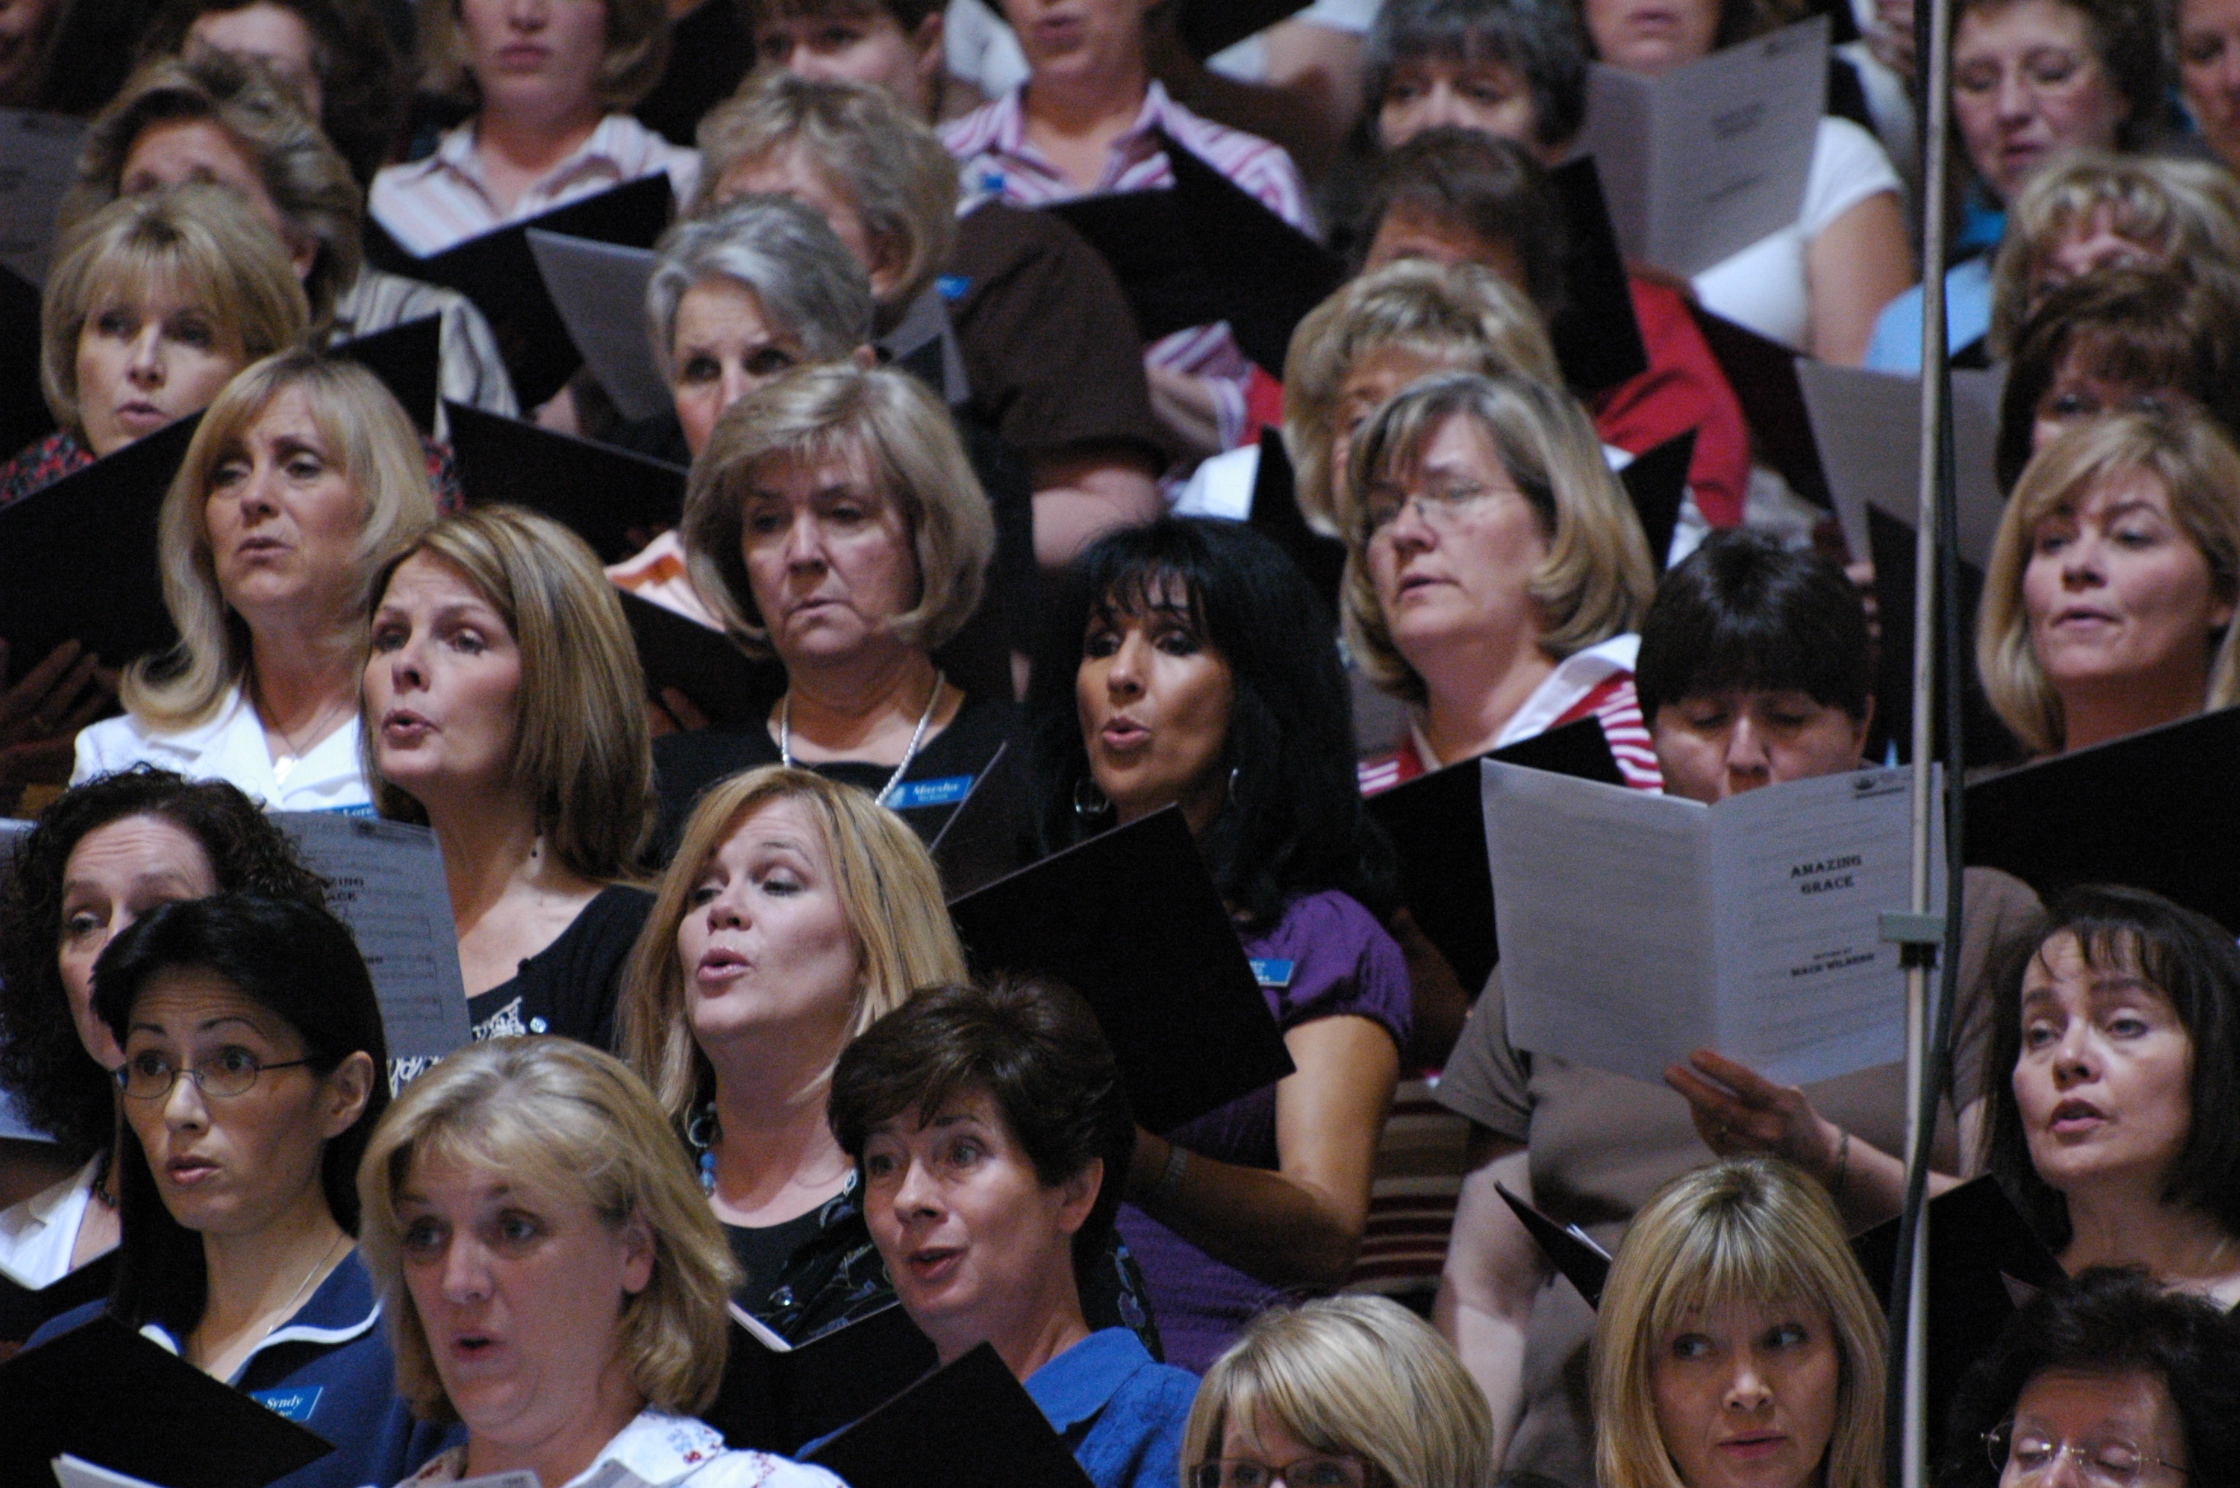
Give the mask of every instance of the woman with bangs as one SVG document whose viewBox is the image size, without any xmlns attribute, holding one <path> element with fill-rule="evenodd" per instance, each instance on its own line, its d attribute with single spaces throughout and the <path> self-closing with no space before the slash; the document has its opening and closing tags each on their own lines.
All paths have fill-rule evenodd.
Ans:
<svg viewBox="0 0 2240 1488">
<path fill-rule="evenodd" d="M 885 1306 L 895 1295 L 866 1226 L 856 1167 L 837 1144 L 826 1119 L 832 1070 L 848 1043 L 920 986 L 961 980 L 965 965 L 930 856 L 908 827 L 861 792 L 811 771 L 771 765 L 714 784 L 694 809 L 627 971 L 620 1014 L 621 1054 L 654 1091 L 669 1124 L 697 1156 L 701 1186 L 741 1268 L 734 1299 L 791 1342 L 802 1342 Z"/>
<path fill-rule="evenodd" d="M 2240 1067 L 2240 954 L 2229 932 L 2203 916 L 2143 890 L 2086 885 L 2059 896 L 2009 957 L 1999 980 L 1983 1082 L 1986 1163 L 2069 1274 L 2097 1266 L 2144 1266 L 2166 1287 L 2202 1293 L 2226 1309 L 2240 1301 L 2240 1143 L 2234 1140 L 2235 1069 Z"/>
<path fill-rule="evenodd" d="M 1977 659 L 1986 694 L 2002 719 L 2033 756 L 2059 754 L 2240 701 L 2240 656 L 2231 625 L 2240 595 L 2240 454 L 2202 413 L 2181 409 L 2105 417 L 2064 433 L 2034 456 L 2017 481 L 1995 538 L 1977 624 Z"/>
<path fill-rule="evenodd" d="M 1636 1215 L 1615 1257 L 1599 1304 L 1592 1353 L 1596 1480 L 1606 1488 L 1870 1488 L 1883 1482 L 1883 1319 L 1830 1202 L 1819 1186 L 1775 1161 L 1739 1158 L 1697 1170 L 1669 1184 Z"/>
<path fill-rule="evenodd" d="M 1234 522 L 1171 517 L 1107 535 L 1082 553 L 1050 611 L 1027 702 L 1029 755 L 1042 845 L 1052 851 L 1177 805 L 1250 956 L 1266 964 L 1263 992 L 1297 1068 L 1293 1075 L 1160 1137 L 1139 1129 L 1119 1230 L 1144 1271 L 1170 1362 L 1201 1371 L 1258 1310 L 1308 1288 L 1331 1288 L 1347 1278 L 1366 1224 L 1372 1160 L 1412 1021 L 1406 961 L 1370 906 L 1390 912 L 1388 847 L 1368 821 L 1352 779 L 1350 711 L 1342 674 L 1313 590 L 1270 540 Z"/>
<path fill-rule="evenodd" d="M 1396 754 L 1361 765 L 1360 789 L 1372 794 L 1419 775 L 1586 717 L 1597 718 L 1628 785 L 1655 790 L 1661 778 L 1633 686 L 1637 623 L 1650 601 L 1655 574 L 1638 518 L 1605 461 L 1588 416 L 1567 393 L 1526 378 L 1447 374 L 1419 382 L 1384 405 L 1355 442 L 1349 467 L 1354 504 L 1343 598 L 1345 639 L 1360 668 L 1378 687 L 1410 706 L 1412 729 Z"/>
<path fill-rule="evenodd" d="M 474 1036 L 551 1033 L 609 1047 L 622 968 L 653 901 L 634 881 L 654 806 L 643 674 L 621 605 L 590 548 L 567 528 L 542 516 L 503 506 L 477 509 L 436 523 L 386 566 L 378 581 L 362 684 L 361 750 L 382 815 L 431 826 L 441 850 Z"/>
<path fill-rule="evenodd" d="M 273 809 L 367 811 L 373 803 L 359 757 L 356 720 L 370 596 L 383 566 L 435 518 L 434 496 L 418 435 L 387 389 L 365 368 L 299 349 L 260 361 L 227 384 L 202 420 L 160 508 L 158 537 L 165 601 L 181 639 L 169 653 L 136 661 L 123 677 L 125 716 L 93 725 L 79 734 L 74 782 L 148 762 L 195 779 L 224 778 Z"/>
</svg>

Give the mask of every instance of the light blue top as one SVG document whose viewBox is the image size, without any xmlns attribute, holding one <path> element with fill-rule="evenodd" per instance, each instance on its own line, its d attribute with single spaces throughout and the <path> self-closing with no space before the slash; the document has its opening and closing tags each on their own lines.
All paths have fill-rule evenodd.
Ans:
<svg viewBox="0 0 2240 1488">
<path fill-rule="evenodd" d="M 1886 305 L 1877 319 L 1863 364 L 1867 369 L 1897 373 L 1919 373 L 1923 314 L 1923 289 L 1915 284 Z M 1982 337 L 1988 331 L 1991 308 L 1991 254 L 1984 254 L 1947 269 L 1945 282 L 1948 353 L 1957 351 Z"/>
</svg>

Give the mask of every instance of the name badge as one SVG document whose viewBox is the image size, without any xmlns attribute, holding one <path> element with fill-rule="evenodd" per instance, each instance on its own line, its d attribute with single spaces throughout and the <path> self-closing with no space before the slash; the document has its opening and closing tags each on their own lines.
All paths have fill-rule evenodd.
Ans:
<svg viewBox="0 0 2240 1488">
<path fill-rule="evenodd" d="M 969 792 L 975 777 L 969 774 L 902 783 L 897 788 L 886 803 L 894 810 L 949 805 L 962 801 Z"/>
<path fill-rule="evenodd" d="M 313 1386 L 248 1392 L 251 1398 L 286 1419 L 299 1424 L 310 1421 L 324 1388 Z"/>
<path fill-rule="evenodd" d="M 1250 964 L 1258 985 L 1263 988 L 1274 989 L 1287 989 L 1293 979 L 1294 963 L 1291 959 L 1262 958 L 1251 958 Z"/>
</svg>

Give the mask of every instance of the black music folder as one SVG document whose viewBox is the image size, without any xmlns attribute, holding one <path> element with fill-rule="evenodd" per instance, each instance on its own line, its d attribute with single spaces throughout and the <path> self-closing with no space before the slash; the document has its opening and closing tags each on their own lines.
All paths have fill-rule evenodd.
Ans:
<svg viewBox="0 0 2240 1488">
<path fill-rule="evenodd" d="M 26 1486 L 53 1482 L 50 1462 L 66 1453 L 105 1468 L 173 1488 L 260 1488 L 331 1453 L 331 1444 L 105 1315 L 0 1363 L 0 1483 Z"/>
<path fill-rule="evenodd" d="M 681 517 L 688 472 L 683 468 L 543 428 L 534 423 L 447 401 L 446 406 L 459 476 L 469 505 L 513 504 L 537 511 L 569 527 L 588 543 L 604 563 L 613 564 L 636 554 L 657 531 L 677 525 Z"/>
<path fill-rule="evenodd" d="M 966 794 L 942 822 L 929 844 L 947 899 L 957 900 L 1017 870 L 1031 854 L 1026 847 L 1032 838 L 1031 795 L 1014 745 L 1006 740 L 980 770 Z M 914 807 L 900 813 L 924 834 L 916 817 L 943 809 L 938 807 Z"/>
<path fill-rule="evenodd" d="M 1556 1270 L 1570 1281 L 1590 1307 L 1598 1307 L 1612 1262 L 1612 1256 L 1575 1226 L 1562 1225 L 1497 1181 L 1496 1191 Z"/>
<path fill-rule="evenodd" d="M 805 1454 L 802 1460 L 834 1472 L 853 1488 L 1088 1488 L 1091 1481 L 1040 1409 L 989 1345 L 984 1342 Z"/>
<path fill-rule="evenodd" d="M 1398 855 L 1401 896 L 1426 938 L 1446 957 L 1466 992 L 1475 997 L 1498 960 L 1491 875 L 1483 823 L 1481 758 L 1489 758 L 1618 786 L 1625 784 L 1597 719 L 1589 716 L 1501 749 L 1431 772 L 1367 799 L 1367 808 L 1391 837 Z"/>
<path fill-rule="evenodd" d="M 74 639 L 115 669 L 172 645 L 178 636 L 163 599 L 158 556 L 157 514 L 201 417 L 184 417 L 0 510 L 0 630 L 19 674 L 38 664 L 62 641 Z"/>
<path fill-rule="evenodd" d="M 936 1367 L 935 1349 L 898 1302 L 801 1344 L 790 1344 L 733 1304 L 729 1353 L 717 1398 L 701 1417 L 722 1432 L 731 1447 L 795 1455 L 804 1444 L 841 1429 L 904 1391 Z"/>
<path fill-rule="evenodd" d="M 1625 269 L 1594 158 L 1583 155 L 1551 171 L 1549 180 L 1565 215 L 1564 303 L 1548 330 L 1565 382 L 1580 398 L 1589 398 L 1648 371 L 1647 350 L 1636 318 Z"/>
<path fill-rule="evenodd" d="M 433 432 L 438 406 L 441 372 L 441 316 L 429 315 L 354 338 L 330 348 L 330 355 L 359 362 L 373 372 L 387 387 L 422 434 Z"/>
<path fill-rule="evenodd" d="M 760 726 L 786 685 L 782 668 L 773 662 L 757 662 L 736 647 L 724 634 L 628 590 L 616 590 L 640 657 L 650 695 L 656 698 L 671 688 L 681 693 L 707 720 L 711 730 L 739 733 Z"/>
<path fill-rule="evenodd" d="M 632 247 L 650 248 L 668 224 L 674 199 L 667 174 L 659 171 L 469 239 L 425 258 L 412 255 L 369 216 L 365 226 L 365 259 L 377 268 L 459 291 L 475 304 L 490 323 L 522 407 L 534 407 L 553 397 L 580 361 L 566 327 L 549 296 L 526 235 L 532 229 Z"/>
<path fill-rule="evenodd" d="M 49 1320 L 84 1304 L 108 1296 L 116 1271 L 116 1252 L 112 1250 L 39 1289 L 29 1288 L 7 1276 L 0 1275 L 0 1357 L 21 1344 Z"/>
<path fill-rule="evenodd" d="M 1295 472 L 1280 430 L 1271 427 L 1262 429 L 1248 524 L 1280 545 L 1328 606 L 1327 623 L 1336 625 L 1348 547 L 1344 542 L 1311 526 L 1297 500 Z"/>
<path fill-rule="evenodd" d="M 1106 258 L 1135 313 L 1140 333 L 1147 342 L 1188 327 L 1227 320 L 1244 355 L 1278 379 L 1297 323 L 1339 287 L 1346 277 L 1344 261 L 1170 139 L 1164 146 L 1176 180 L 1172 188 L 1082 197 L 1041 208 L 1067 220 Z"/>
<path fill-rule="evenodd" d="M 1970 865 L 2000 868 L 2026 881 L 2046 900 L 2079 883 L 2113 883 L 2149 889 L 2208 916 L 2231 933 L 2240 922 L 2240 861 L 2233 856 L 2240 828 L 2240 707 L 2209 713 L 2040 761 L 1969 784 L 1966 795 L 1966 855 Z"/>
<path fill-rule="evenodd" d="M 1633 459 L 1618 475 L 1647 537 L 1652 562 L 1660 573 L 1666 568 L 1674 534 L 1687 493 L 1687 479 L 1698 431 L 1690 430 L 1655 446 Z"/>
<path fill-rule="evenodd" d="M 1116 1055 L 1135 1118 L 1154 1132 L 1166 1132 L 1294 1072 L 1292 1063 L 1231 920 L 1197 852 L 1179 807 L 1170 807 L 1051 856 L 950 904 L 952 915 L 974 965 L 983 975 L 1006 971 L 1047 974 L 1071 986 L 1089 1003 Z"/>
</svg>

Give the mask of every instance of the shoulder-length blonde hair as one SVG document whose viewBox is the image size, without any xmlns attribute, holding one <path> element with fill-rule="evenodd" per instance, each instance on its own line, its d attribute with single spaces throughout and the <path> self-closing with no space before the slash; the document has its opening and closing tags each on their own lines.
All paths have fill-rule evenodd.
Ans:
<svg viewBox="0 0 2240 1488">
<path fill-rule="evenodd" d="M 924 845 L 902 820 L 861 792 L 806 770 L 781 765 L 758 768 L 722 781 L 705 792 L 691 815 L 626 969 L 617 1013 L 621 1054 L 649 1085 L 680 1133 L 714 1088 L 714 1071 L 692 1036 L 685 1012 L 685 975 L 676 936 L 710 857 L 755 813 L 778 801 L 797 801 L 817 824 L 834 867 L 835 885 L 858 954 L 860 973 L 850 1039 L 922 987 L 965 980 L 964 956 L 944 903 L 939 876 Z"/>
<path fill-rule="evenodd" d="M 1654 1403 L 1653 1368 L 1666 1340 L 1690 1314 L 1736 1302 L 1806 1306 L 1824 1315 L 1839 1358 L 1834 1424 L 1819 1482 L 1822 1488 L 1878 1488 L 1883 1474 L 1883 1318 L 1824 1190 L 1786 1165 L 1763 1157 L 1716 1162 L 1671 1181 L 1636 1214 L 1617 1253 L 1599 1304 L 1590 1355 L 1597 1482 L 1604 1488 L 1685 1488 L 1661 1436 Z"/>
<path fill-rule="evenodd" d="M 266 358 L 242 371 L 223 389 L 205 413 L 159 511 L 158 537 L 163 593 L 180 640 L 170 652 L 136 661 L 125 674 L 119 695 L 130 713 L 163 731 L 184 730 L 208 720 L 231 688 L 247 679 L 251 661 L 251 633 L 220 590 L 208 537 L 205 502 L 216 467 L 239 452 L 247 429 L 278 396 L 292 390 L 303 394 L 319 437 L 361 499 L 364 518 L 354 554 L 354 605 L 362 616 L 381 567 L 435 519 L 434 495 L 422 447 L 412 424 L 378 377 L 357 363 L 298 348 Z M 352 661 L 354 679 L 363 654 Z"/>
<path fill-rule="evenodd" d="M 723 177 L 740 164 L 798 155 L 857 208 L 874 253 L 891 272 L 891 284 L 879 302 L 878 329 L 889 330 L 941 271 L 953 244 L 960 187 L 957 166 L 928 124 L 914 117 L 883 88 L 848 81 L 805 78 L 782 69 L 767 69 L 750 76 L 737 95 L 706 114 L 696 134 L 703 164 L 692 214 L 703 215 L 716 204 Z"/>
<path fill-rule="evenodd" d="M 757 658 L 774 654 L 768 629 L 755 603 L 743 559 L 743 508 L 762 469 L 775 460 L 852 463 L 899 510 L 915 554 L 920 590 L 915 606 L 888 622 L 896 637 L 929 652 L 956 635 L 978 607 L 995 540 L 991 507 L 946 410 L 916 378 L 898 370 L 838 363 L 801 368 L 746 395 L 724 412 L 691 471 L 680 530 L 693 583 L 736 643 Z"/>
<path fill-rule="evenodd" d="M 372 592 L 376 603 L 403 562 L 423 554 L 455 570 L 495 609 L 519 648 L 520 670 L 512 744 L 514 778 L 534 789 L 539 830 L 562 863 L 583 878 L 606 882 L 633 878 L 655 808 L 643 667 L 616 592 L 591 549 L 570 529 L 541 515 L 508 506 L 489 506 L 442 518 L 386 564 Z M 361 717 L 360 754 L 383 816 L 425 824 L 427 814 L 409 793 L 381 777 L 375 768 L 374 719 Z"/>
<path fill-rule="evenodd" d="M 2081 503 L 2096 485 L 2136 473 L 2153 477 L 2165 490 L 2172 518 L 2207 561 L 2214 596 L 2228 603 L 2240 601 L 2240 454 L 2210 420 L 2188 407 L 2164 413 L 2129 413 L 2101 418 L 2067 430 L 2032 456 L 2017 480 L 1995 536 L 1977 620 L 1976 657 L 1986 696 L 2005 723 L 2034 755 L 2060 752 L 2066 745 L 2061 703 L 2035 656 L 2022 590 L 2036 525 L 2048 516 Z M 2230 623 L 2213 635 L 2203 709 L 2219 709 L 2240 700 L 2240 650 Z"/>
<path fill-rule="evenodd" d="M 252 165 L 282 220 L 312 248 L 314 257 L 303 282 L 315 326 L 327 324 L 337 297 L 355 284 L 362 266 L 363 196 L 348 164 L 294 98 L 281 90 L 260 64 L 213 49 L 191 57 L 159 56 L 144 63 L 89 127 L 76 163 L 76 178 L 60 205 L 59 221 L 65 228 L 119 196 L 123 171 L 136 143 L 154 126 L 183 121 L 206 121 L 233 142 Z"/>
<path fill-rule="evenodd" d="M 670 52 L 670 16 L 664 0 L 601 0 L 606 13 L 605 46 L 595 81 L 596 100 L 608 111 L 630 110 L 646 96 L 660 79 Z M 461 0 L 435 0 L 415 8 L 419 30 L 418 58 L 422 90 L 474 109 L 481 106 L 480 90 L 469 68 L 469 50 L 461 13 Z"/>
<path fill-rule="evenodd" d="M 1637 627 L 1654 592 L 1654 569 L 1638 516 L 1606 462 L 1588 416 L 1568 393 L 1531 378 L 1454 373 L 1425 379 L 1393 398 L 1364 428 L 1354 446 L 1348 478 L 1356 497 L 1342 597 L 1345 639 L 1365 674 L 1382 690 L 1414 705 L 1427 701 L 1426 683 L 1393 641 L 1369 569 L 1367 551 L 1372 536 L 1359 516 L 1359 495 L 1379 486 L 1401 486 L 1416 475 L 1425 448 L 1449 418 L 1469 418 L 1483 431 L 1508 475 L 1536 512 L 1548 555 L 1529 580 L 1528 593 L 1540 616 L 1542 652 L 1555 661 Z"/>
<path fill-rule="evenodd" d="M 384 1306 L 400 1394 L 424 1420 L 457 1421 L 405 1277 L 404 1228 L 416 1168 L 429 1160 L 451 1163 L 501 1179 L 529 1203 L 587 1204 L 612 1231 L 638 1219 L 648 1228 L 655 1252 L 648 1286 L 622 1303 L 618 1345 L 633 1385 L 653 1408 L 674 1414 L 695 1415 L 713 1400 L 724 1366 L 728 1341 L 727 1299 L 737 1268 L 684 1150 L 641 1082 L 618 1059 L 571 1040 L 533 1035 L 464 1046 L 409 1084 L 387 1110 L 358 1169 L 361 1248 Z"/>
<path fill-rule="evenodd" d="M 124 295 L 144 295 L 158 283 L 176 288 L 204 308 L 220 336 L 239 343 L 235 349 L 243 364 L 302 343 L 311 327 L 305 292 L 276 236 L 237 197 L 219 186 L 197 183 L 116 201 L 84 218 L 64 235 L 42 294 L 40 386 L 58 425 L 83 440 L 77 377 L 77 350 L 86 321 L 96 310 Z"/>
<path fill-rule="evenodd" d="M 1547 332 L 1533 304 L 1493 272 L 1477 265 L 1445 267 L 1424 260 L 1404 260 L 1360 276 L 1324 301 L 1300 323 L 1291 340 L 1284 367 L 1285 411 L 1283 433 L 1294 464 L 1297 500 L 1311 523 L 1341 538 L 1353 519 L 1342 490 L 1334 489 L 1330 466 L 1343 386 L 1358 361 L 1371 352 L 1395 350 L 1452 363 L 1453 370 L 1528 377 L 1560 387 L 1562 381 Z"/>
<path fill-rule="evenodd" d="M 1487 1488 L 1494 1480 L 1493 1427 L 1487 1400 L 1443 1338 L 1415 1314 L 1386 1298 L 1343 1294 L 1261 1314 L 1203 1376 L 1184 1427 L 1181 1455 L 1185 1484 L 1196 1464 L 1220 1457 L 1225 1429 L 1233 1421 L 1251 1432 L 1275 1426 L 1316 1452 L 1351 1455 L 1374 1467 L 1393 1488 Z"/>
</svg>

